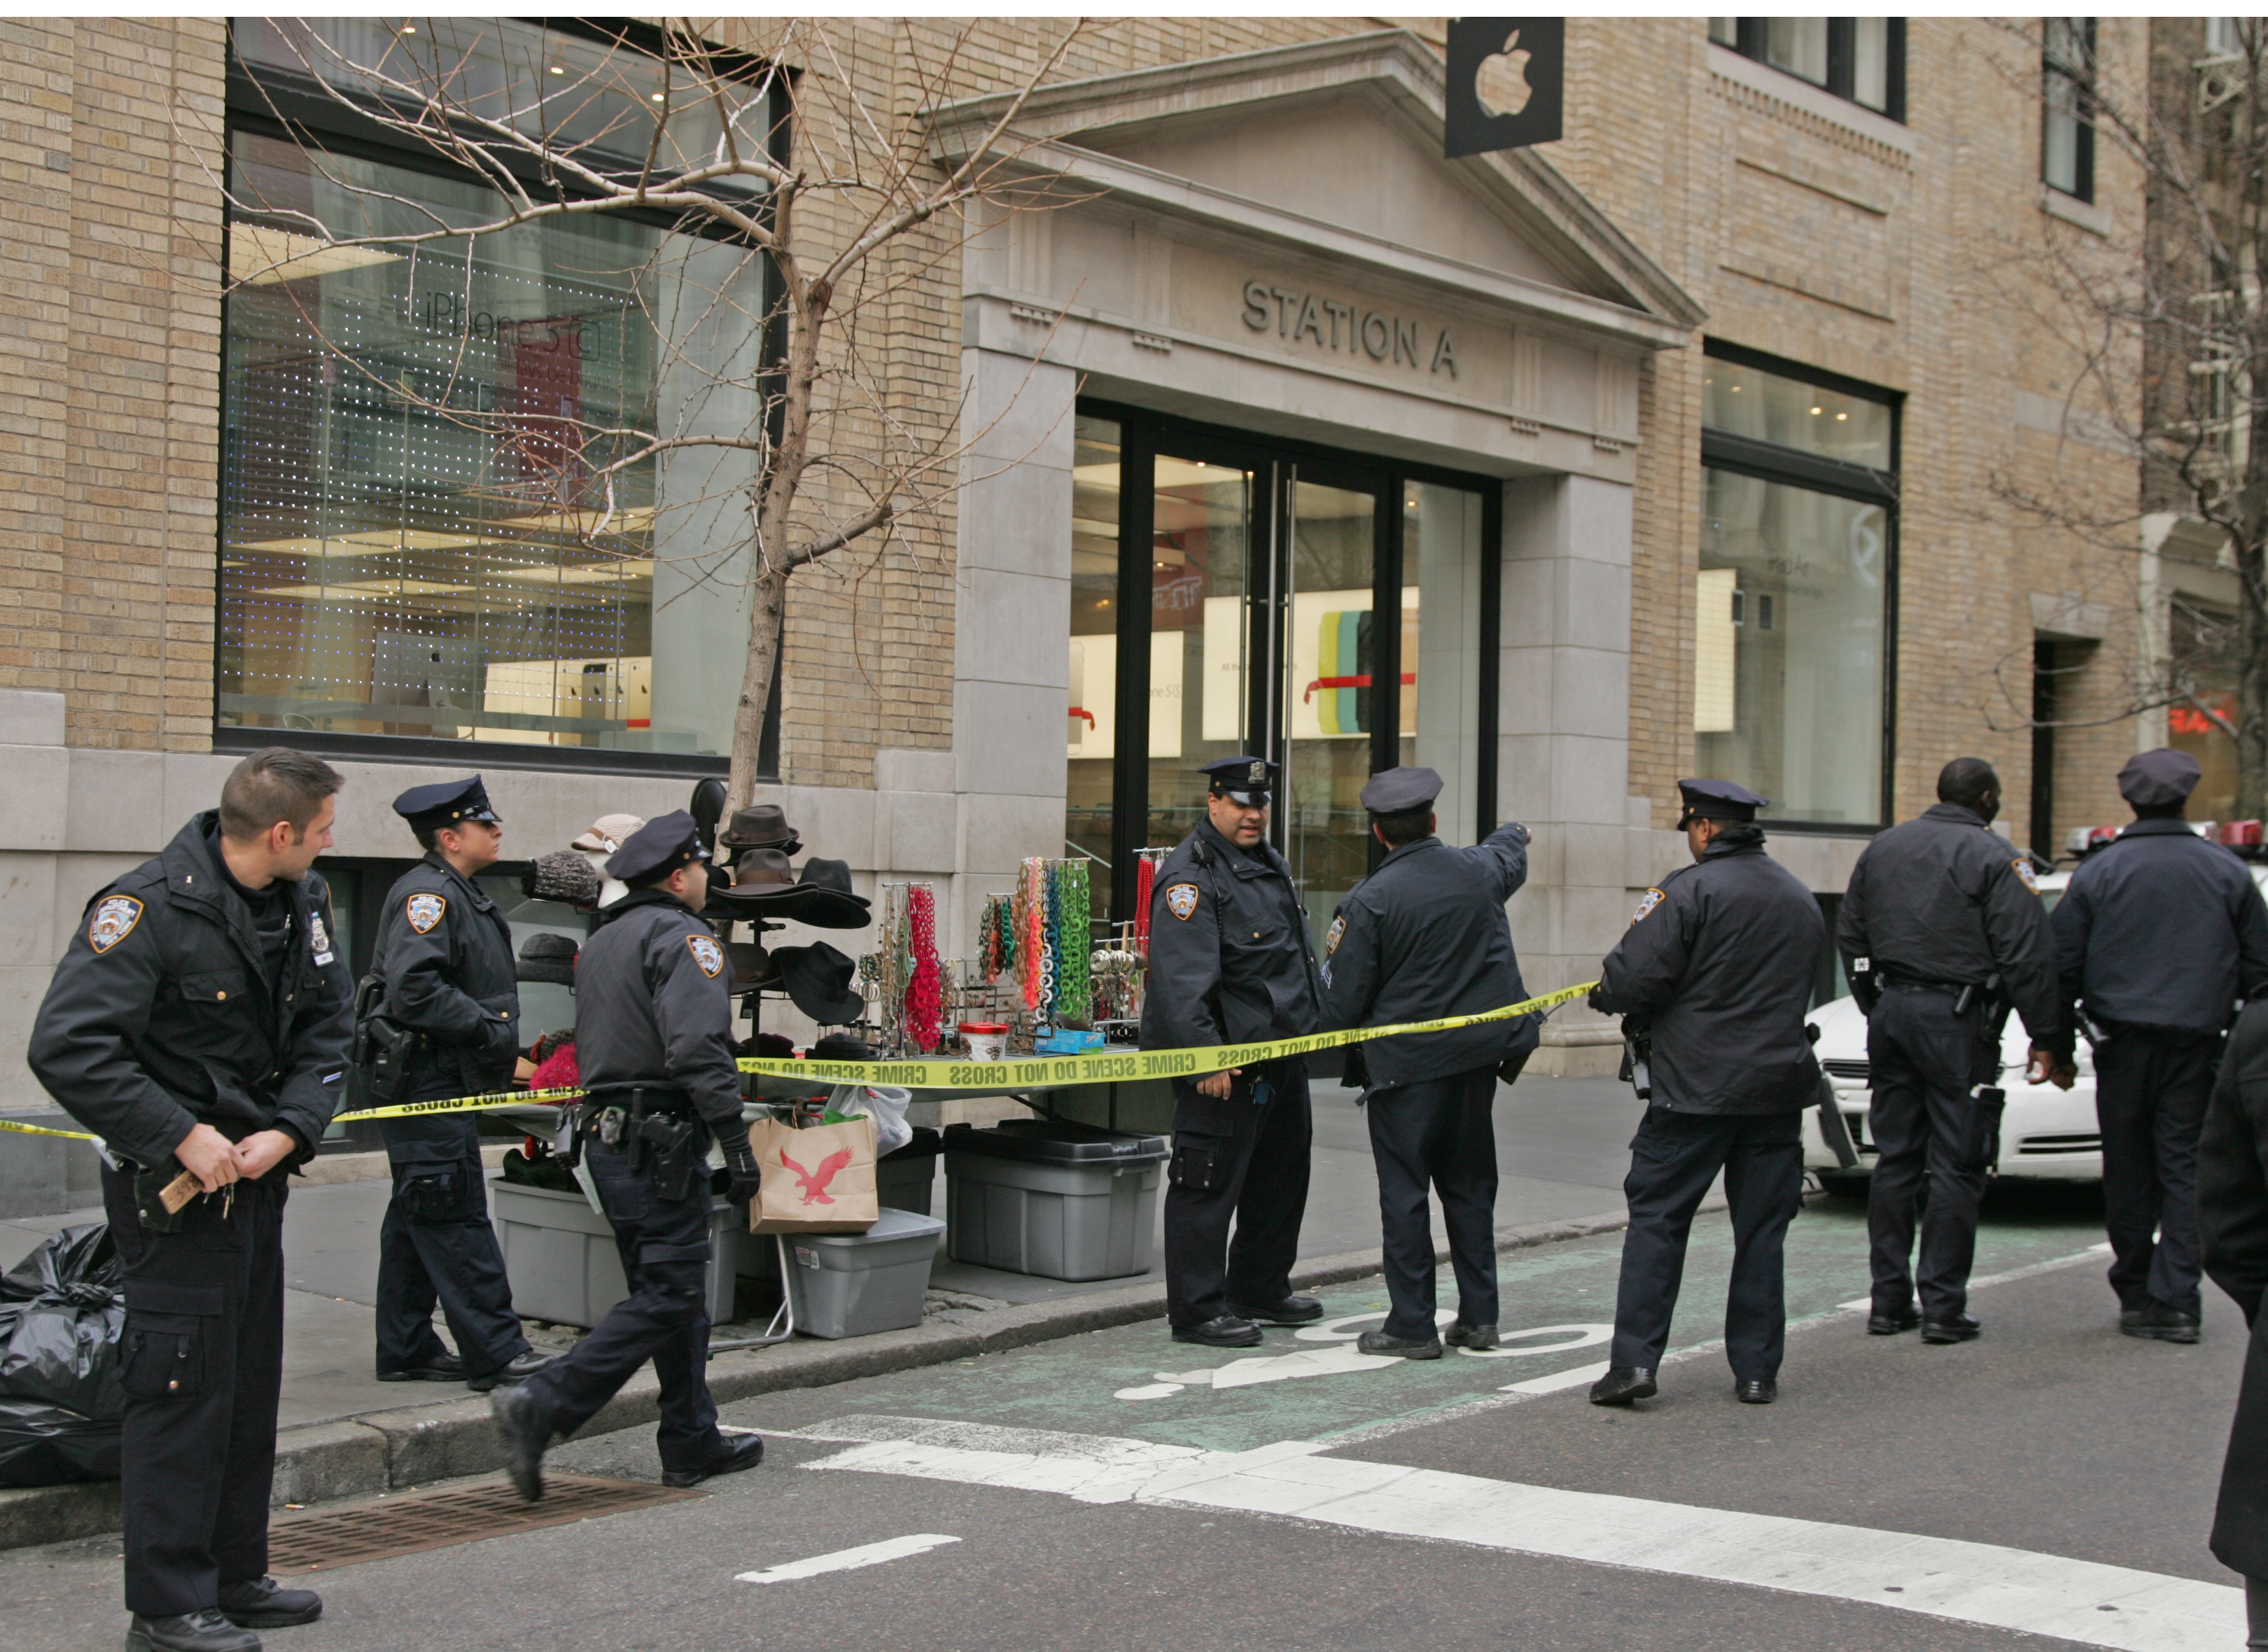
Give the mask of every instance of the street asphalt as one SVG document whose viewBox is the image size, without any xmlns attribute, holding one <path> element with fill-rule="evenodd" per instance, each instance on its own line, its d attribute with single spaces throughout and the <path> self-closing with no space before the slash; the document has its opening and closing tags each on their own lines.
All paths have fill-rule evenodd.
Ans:
<svg viewBox="0 0 2268 1652">
<path fill-rule="evenodd" d="M 1506 1253 L 1501 1268 L 1507 1351 L 1425 1362 L 1362 1361 L 1348 1344 L 1384 1307 L 1374 1279 L 1326 1292 L 1326 1322 L 1241 1355 L 1177 1346 L 1152 1321 L 924 1369 L 763 1396 L 727 1407 L 725 1420 L 770 1436 L 768 1463 L 694 1501 L 315 1574 L 329 1607 L 321 1625 L 268 1634 L 270 1647 L 316 1652 L 428 1647 L 649 1648 L 1395 1648 L 1432 1642 L 1580 1652 L 2119 1647 L 2181 1652 L 2243 1644 L 2233 1580 L 2203 1546 L 2244 1341 L 2238 1316 L 2209 1291 L 2205 1341 L 2188 1349 L 2119 1337 L 2091 1191 L 1999 1189 L 1975 1269 L 1983 1339 L 1951 1348 L 1864 1335 L 1864 1213 L 1843 1199 L 1812 1204 L 1789 1235 L 1789 1350 L 1778 1405 L 1741 1407 L 1717 1349 L 1728 1238 L 1721 1213 L 1699 1220 L 1660 1398 L 1626 1412 L 1589 1407 L 1580 1389 L 1610 1316 L 1618 1239 L 1609 1234 Z M 114 1538 L 0 1554 L 12 1647 L 37 1652 L 118 1643 Z M 650 1429 L 565 1443 L 551 1457 L 559 1471 L 653 1479 Z"/>
</svg>

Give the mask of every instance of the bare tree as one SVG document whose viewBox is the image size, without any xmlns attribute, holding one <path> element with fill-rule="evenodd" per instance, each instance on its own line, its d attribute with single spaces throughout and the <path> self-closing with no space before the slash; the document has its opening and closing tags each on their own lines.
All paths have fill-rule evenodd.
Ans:
<svg viewBox="0 0 2268 1652">
<path fill-rule="evenodd" d="M 972 433 L 933 409 L 909 412 L 873 361 L 872 334 L 890 325 L 892 302 L 954 254 L 967 225 L 1049 203 L 1046 181 L 1013 169 L 1010 129 L 1030 93 L 1057 71 L 1085 26 L 1065 26 L 963 159 L 932 163 L 923 115 L 964 72 L 955 52 L 915 63 L 866 64 L 849 28 L 814 19 L 740 19 L 729 26 L 674 18 L 638 30 L 578 25 L 563 50 L 557 33 L 506 23 L 443 18 L 239 22 L 237 56 L 321 189 L 269 188 L 257 167 L 236 165 L 230 178 L 232 290 L 276 289 L 328 370 L 359 379 L 366 394 L 485 434 L 505 485 L 549 503 L 548 520 L 599 555 L 672 560 L 652 539 L 652 509 L 630 502 L 665 467 L 680 476 L 666 508 L 703 515 L 675 600 L 727 593 L 745 603 L 748 636 L 732 727 L 729 807 L 746 803 L 755 781 L 790 582 L 797 573 L 865 539 L 885 544 L 961 485 Z M 620 240 L 619 267 L 601 272 L 644 318 L 657 392 L 635 407 L 484 405 L 462 393 L 473 343 L 472 274 L 488 251 L 540 225 L 595 221 L 665 228 Z M 418 374 L 402 372 L 302 289 L 298 276 L 350 269 L 357 259 L 391 260 L 459 319 L 452 358 Z M 470 187 L 453 210 L 386 186 L 311 135 L 310 98 L 339 119 L 427 159 Z M 528 323 L 479 318 L 490 335 Z M 727 26 L 742 34 L 728 46 L 711 37 Z"/>
</svg>

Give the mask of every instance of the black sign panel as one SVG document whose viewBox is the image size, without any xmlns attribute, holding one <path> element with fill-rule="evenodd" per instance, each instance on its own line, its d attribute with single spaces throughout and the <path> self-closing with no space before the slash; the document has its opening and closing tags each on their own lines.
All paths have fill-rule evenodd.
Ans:
<svg viewBox="0 0 2268 1652">
<path fill-rule="evenodd" d="M 1445 111 L 1445 155 L 1449 158 L 1506 150 L 1560 139 L 1564 108 L 1565 24 L 1564 18 L 1452 18 L 1447 25 Z M 1500 57 L 1512 76 L 1514 103 L 1500 111 L 1482 101 L 1477 83 L 1484 64 Z"/>
</svg>

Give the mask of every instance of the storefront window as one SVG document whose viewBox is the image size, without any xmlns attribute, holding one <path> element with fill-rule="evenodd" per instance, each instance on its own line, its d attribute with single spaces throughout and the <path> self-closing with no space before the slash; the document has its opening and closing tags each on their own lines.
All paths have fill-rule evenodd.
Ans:
<svg viewBox="0 0 2268 1652">
<path fill-rule="evenodd" d="M 2188 805 L 2188 815 L 2192 821 L 2228 821 L 2235 813 L 2238 776 L 2236 744 L 2222 722 L 2234 726 L 2240 715 L 2236 691 L 2241 667 L 2238 628 L 2235 616 L 2177 598 L 2169 605 L 2169 631 L 2173 682 L 2187 690 L 2190 697 L 2168 706 L 2169 744 L 2197 759 L 2203 773 Z"/>
</svg>

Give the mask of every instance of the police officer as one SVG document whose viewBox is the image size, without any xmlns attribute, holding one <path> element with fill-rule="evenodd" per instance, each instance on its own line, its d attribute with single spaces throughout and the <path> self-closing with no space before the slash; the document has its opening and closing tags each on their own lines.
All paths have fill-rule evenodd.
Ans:
<svg viewBox="0 0 2268 1652">
<path fill-rule="evenodd" d="M 270 747 L 245 757 L 224 783 L 218 808 L 195 816 L 161 853 L 97 893 L 55 973 L 29 1041 L 29 1065 L 61 1108 L 105 1141 L 104 1206 L 123 1265 L 126 1311 L 119 1378 L 125 1395 L 121 1456 L 125 1604 L 133 1614 L 126 1645 L 141 1652 L 258 1652 L 256 1628 L 313 1622 L 322 1610 L 313 1591 L 280 1589 L 266 1575 L 268 1522 L 283 1355 L 282 1230 L 287 1174 L 311 1155 L 340 1103 L 352 1028 L 349 969 L 337 949 L 328 889 L 311 863 L 330 843 L 339 774 L 306 753 Z M 201 1192 L 171 1214 L 158 1191 L 186 1172 Z"/>
<path fill-rule="evenodd" d="M 568 1353 L 515 1387 L 499 1389 L 490 1398 L 514 1486 L 529 1501 L 542 1496 L 541 1457 L 551 1440 L 580 1428 L 650 1357 L 660 1383 L 659 1453 L 665 1484 L 680 1488 L 758 1464 L 764 1444 L 753 1431 L 721 1431 L 705 1378 L 709 1324 L 705 1294 L 711 1198 L 706 1154 L 711 1137 L 722 1147 L 730 1176 L 729 1198 L 743 1204 L 757 1189 L 757 1168 L 742 1117 L 725 952 L 699 913 L 707 898 L 707 874 L 698 825 L 682 809 L 655 818 L 627 839 L 606 867 L 631 892 L 603 910 L 579 960 L 577 1052 L 588 1103 L 577 1104 L 580 1147 L 615 1235 L 630 1294 Z"/>
<path fill-rule="evenodd" d="M 2191 1344 L 2200 1338 L 2200 1267 L 2196 1198 L 2198 1139 L 2227 1029 L 2242 1002 L 2268 989 L 2268 909 L 2240 859 L 2194 835 L 2183 815 L 2202 771 L 2192 756 L 2164 748 L 2132 757 L 2117 780 L 2137 819 L 2077 867 L 2053 918 L 2064 1002 L 2078 1001 L 2093 1028 L 2097 1110 L 2102 1132 L 2105 1219 L 2114 1257 L 2108 1277 L 2121 1302 L 2120 1330 L 2135 1338 Z"/>
<path fill-rule="evenodd" d="M 1856 999 L 1869 1017 L 1870 1130 L 1879 1151 L 1867 1202 L 1872 1276 L 1870 1334 L 1892 1335 L 1920 1326 L 1923 1341 L 1948 1345 L 1977 1338 L 1980 1325 L 1965 1307 L 1983 1183 L 1997 1153 L 2000 1031 L 2008 1005 L 2021 1014 L 2031 1043 L 2030 1078 L 2071 1088 L 2070 1036 L 2057 1002 L 2055 945 L 2028 860 L 1989 827 L 2002 800 L 1998 774 L 1981 758 L 1952 760 L 1938 777 L 1939 802 L 1914 820 L 1878 835 L 1859 858 L 1840 908 L 1837 938 Z M 1917 1264 L 1912 1253 L 1925 1169 L 1928 1185 Z"/>
<path fill-rule="evenodd" d="M 1675 870 L 1641 900 L 1625 935 L 1604 961 L 1592 1007 L 1624 1016 L 1635 1080 L 1650 1104 L 1636 1135 L 1625 1188 L 1629 1209 L 1609 1372 L 1590 1390 L 1593 1404 L 1623 1406 L 1656 1393 L 1655 1373 L 1667 1342 L 1693 1213 L 1721 1169 L 1735 1245 L 1724 1324 L 1727 1353 L 1742 1403 L 1771 1404 L 1785 1341 L 1783 1239 L 1801 1198 L 1800 1112 L 1815 1101 L 1820 1073 L 1803 1022 L 1826 940 L 1816 901 L 1803 884 L 1768 856 L 1756 813 L 1767 800 L 1729 781 L 1681 780 L 1682 826 L 1696 865 Z"/>
<path fill-rule="evenodd" d="M 1397 1036 L 1363 1045 L 1370 1136 L 1379 1182 L 1384 1262 L 1391 1309 L 1382 1327 L 1363 1332 L 1356 1346 L 1364 1353 L 1440 1359 L 1444 1341 L 1435 1330 L 1435 1265 L 1428 1209 L 1428 1184 L 1439 1190 L 1459 1294 L 1458 1316 L 1446 1335 L 1449 1345 L 1483 1350 L 1498 1345 L 1498 1300 L 1493 1214 L 1498 1174 L 1491 1114 L 1499 1067 L 1532 1051 L 1541 1035 L 1535 1020 L 1523 1017 L 1435 1033 Z M 1526 879 L 1528 830 L 1517 822 L 1501 826 L 1476 848 L 1451 848 L 1438 838 L 1432 807 L 1444 782 L 1431 768 L 1398 767 L 1375 775 L 1359 794 L 1373 835 L 1388 852 L 1378 867 L 1341 901 L 1327 938 L 1323 1016 L 1326 1027 L 1379 1026 L 1496 1010 L 1526 998 L 1504 906 Z"/>
<path fill-rule="evenodd" d="M 426 852 L 423 861 L 395 882 L 387 899 L 372 967 L 382 984 L 381 1014 L 415 1036 L 402 1100 L 413 1102 L 494 1092 L 509 1085 L 515 1069 L 520 1020 L 509 923 L 474 879 L 501 855 L 502 826 L 477 776 L 405 790 L 393 804 Z M 541 1366 L 512 1311 L 509 1284 L 488 1210 L 476 1123 L 469 1112 L 380 1120 L 394 1185 L 381 1230 L 376 1300 L 376 1374 L 380 1381 L 463 1382 L 478 1392 L 522 1379 Z M 437 1296 L 458 1346 L 454 1355 L 444 1346 L 431 1324 Z"/>
<path fill-rule="evenodd" d="M 2268 1000 L 2254 999 L 2238 1014 L 2219 1073 L 2200 1139 L 2196 1196 L 2203 1268 L 2241 1309 L 2250 1334 L 2209 1542 L 2213 1555 L 2245 1577 L 2250 1647 L 2268 1646 L 2268 1320 L 2260 1311 L 2268 1293 Z"/>
<path fill-rule="evenodd" d="M 1165 1205 L 1164 1237 L 1169 1324 L 1175 1340 L 1229 1348 L 1258 1345 L 1262 1324 L 1296 1325 L 1320 1318 L 1321 1302 L 1292 1294 L 1289 1280 L 1308 1188 L 1311 1123 L 1306 1059 L 1292 1056 L 1212 1073 L 1194 1082 L 1175 1079 L 1174 1139 Z M 1306 1036 L 1318 1029 L 1319 984 L 1302 909 L 1285 861 L 1265 839 L 1278 765 L 1241 756 L 1204 766 L 1208 779 L 1207 815 L 1164 860 L 1156 876 L 1141 1044 L 1149 1049 L 1200 1047 Z"/>
</svg>

